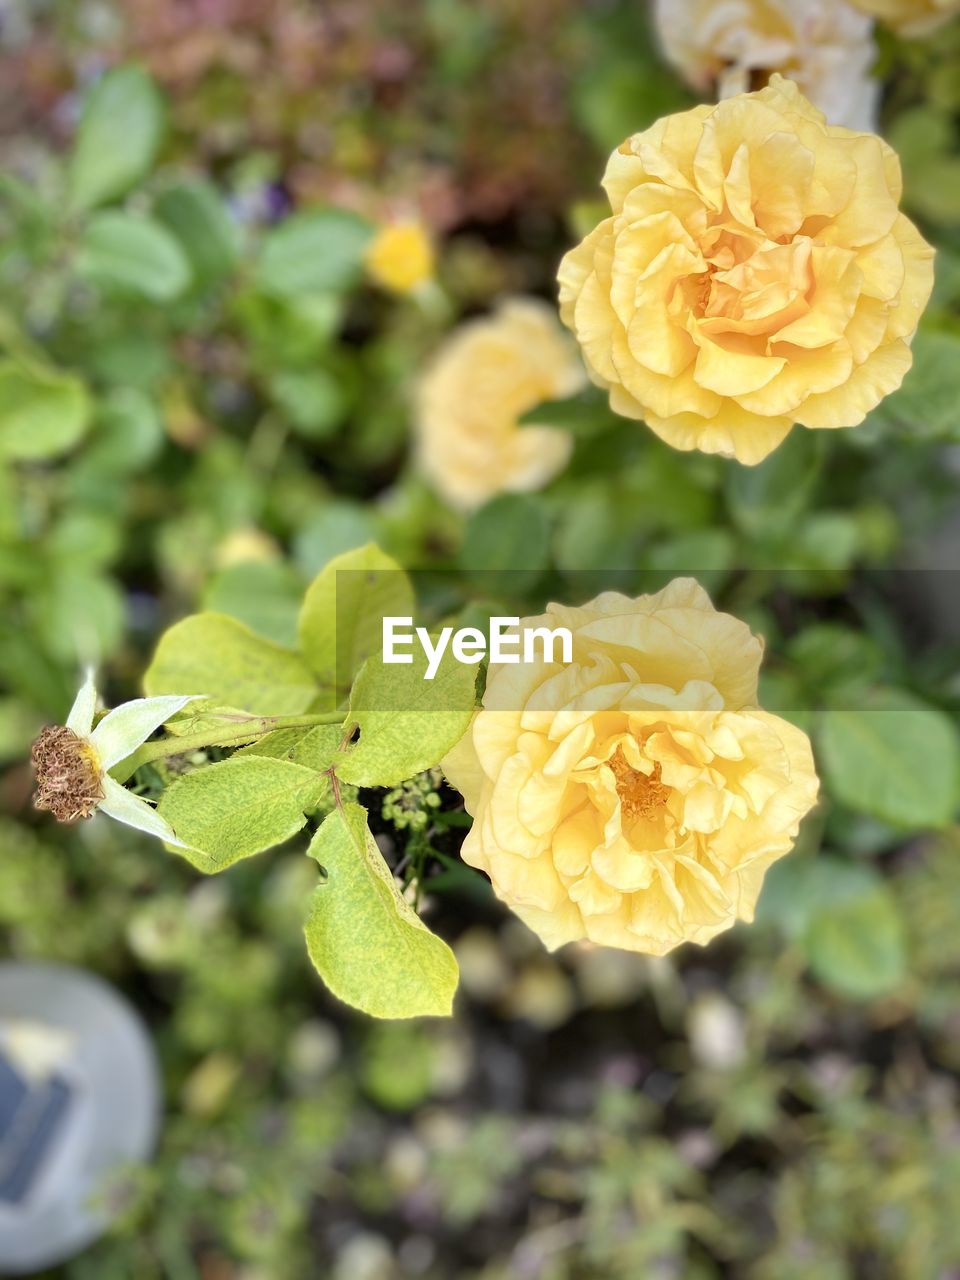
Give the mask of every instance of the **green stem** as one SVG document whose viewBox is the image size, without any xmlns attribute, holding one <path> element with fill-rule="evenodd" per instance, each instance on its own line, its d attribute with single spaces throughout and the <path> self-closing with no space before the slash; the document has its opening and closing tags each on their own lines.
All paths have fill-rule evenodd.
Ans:
<svg viewBox="0 0 960 1280">
<path fill-rule="evenodd" d="M 251 717 L 236 725 L 215 730 L 210 729 L 190 735 L 170 736 L 146 742 L 109 771 L 114 780 L 124 784 L 143 764 L 216 746 L 221 747 L 239 746 L 256 740 L 276 730 L 292 728 L 308 728 L 326 724 L 340 724 L 344 717 L 341 711 L 320 714 L 293 716 L 273 716 Z"/>
</svg>

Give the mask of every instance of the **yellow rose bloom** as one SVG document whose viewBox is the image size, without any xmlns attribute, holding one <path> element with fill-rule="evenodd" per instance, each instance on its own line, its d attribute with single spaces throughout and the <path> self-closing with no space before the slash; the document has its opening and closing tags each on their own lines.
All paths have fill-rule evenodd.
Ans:
<svg viewBox="0 0 960 1280">
<path fill-rule="evenodd" d="M 608 592 L 578 609 L 552 604 L 544 616 L 521 620 L 520 629 L 567 627 L 573 636 L 572 663 L 491 664 L 483 704 L 469 732 L 442 765 L 475 820 L 462 849 L 464 861 L 489 875 L 496 894 L 552 949 L 577 939 L 661 956 L 686 940 L 704 944 L 739 920 L 751 921 L 766 868 L 792 848 L 801 820 L 817 800 L 818 782 L 807 735 L 756 705 L 762 643 L 741 620 L 715 610 L 708 596 L 693 579 L 677 579 L 657 594 L 634 599 Z"/>
<path fill-rule="evenodd" d="M 416 396 L 416 428 L 420 467 L 437 490 L 454 509 L 470 512 L 499 493 L 539 490 L 566 466 L 573 444 L 568 432 L 546 425 L 519 426 L 519 417 L 543 402 L 571 396 L 587 382 L 578 353 L 557 321 L 554 309 L 535 299 L 514 299 L 503 302 L 492 316 L 463 324 L 443 345 L 421 379 Z"/>
<path fill-rule="evenodd" d="M 857 7 L 867 14 L 881 21 L 903 36 L 914 36 L 928 34 L 960 13 L 960 0 L 853 0 Z"/>
<path fill-rule="evenodd" d="M 670 0 L 655 0 L 653 12 L 657 32 L 666 57 L 694 89 L 726 98 L 766 83 L 775 71 L 790 77 L 830 122 L 856 129 L 875 130 L 880 84 L 869 75 L 877 56 L 871 20 L 844 0 Z"/>
<path fill-rule="evenodd" d="M 608 390 L 613 411 L 642 420 L 674 448 L 719 453 L 753 465 L 770 453 L 797 423 L 813 429 L 857 426 L 886 395 L 898 388 L 912 361 L 910 343 L 933 286 L 933 251 L 898 207 L 902 189 L 899 161 L 879 137 L 828 124 L 792 83 L 776 75 L 766 89 L 669 117 L 625 142 L 611 155 L 603 182 L 613 213 L 564 258 L 559 271 L 561 316 L 580 341 L 593 380 Z"/>
<path fill-rule="evenodd" d="M 369 277 L 378 285 L 394 293 L 403 294 L 413 293 L 431 280 L 435 270 L 435 258 L 432 242 L 423 226 L 415 220 L 384 225 L 371 240 L 366 253 L 365 262 Z"/>
</svg>

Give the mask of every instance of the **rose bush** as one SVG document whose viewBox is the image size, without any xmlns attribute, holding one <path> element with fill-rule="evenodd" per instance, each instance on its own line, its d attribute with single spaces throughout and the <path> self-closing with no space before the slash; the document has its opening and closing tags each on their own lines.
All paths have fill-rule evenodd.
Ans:
<svg viewBox="0 0 960 1280">
<path fill-rule="evenodd" d="M 518 666 L 491 664 L 483 704 L 467 736 L 444 761 L 447 776 L 463 795 L 474 822 L 461 850 L 464 860 L 488 874 L 496 892 L 552 949 L 576 939 L 659 955 L 686 941 L 705 943 L 740 919 L 751 920 L 766 869 L 793 846 L 800 821 L 817 800 L 818 784 L 808 739 L 802 731 L 757 707 L 757 681 L 763 645 L 742 621 L 716 611 L 703 589 L 692 579 L 677 579 L 660 593 L 635 599 L 607 592 L 579 609 L 551 604 L 543 617 L 523 619 L 521 628 L 568 626 L 574 635 L 573 663 L 565 666 L 543 663 Z"/>
<path fill-rule="evenodd" d="M 595 382 L 609 390 L 612 409 L 623 415 L 641 419 L 673 447 L 720 453 L 753 465 L 768 455 L 797 423 L 812 428 L 854 427 L 901 382 L 911 364 L 910 342 L 931 292 L 933 251 L 899 209 L 901 170 L 893 150 L 878 137 L 828 125 L 792 83 L 776 75 L 767 89 L 668 117 L 624 142 L 610 157 L 603 183 L 613 212 L 564 258 L 559 271 L 562 318 L 578 337 Z"/>
</svg>

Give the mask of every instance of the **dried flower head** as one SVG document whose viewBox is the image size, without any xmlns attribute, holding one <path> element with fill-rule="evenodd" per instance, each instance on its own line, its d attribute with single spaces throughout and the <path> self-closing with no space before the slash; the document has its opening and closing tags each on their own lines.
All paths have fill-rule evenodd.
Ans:
<svg viewBox="0 0 960 1280">
<path fill-rule="evenodd" d="M 34 802 L 36 809 L 50 811 L 62 823 L 91 817 L 104 798 L 101 770 L 95 753 L 84 739 L 65 726 L 46 726 L 34 743 L 31 757 L 36 776 L 37 788 Z"/>
<path fill-rule="evenodd" d="M 193 699 L 188 696 L 171 696 L 134 700 L 112 710 L 93 726 L 97 697 L 92 674 L 88 674 L 64 725 L 46 726 L 34 744 L 31 755 L 37 781 L 35 808 L 51 812 L 58 821 L 67 823 L 90 817 L 99 810 L 125 824 L 154 835 L 171 844 L 182 845 L 170 826 L 145 799 L 133 794 L 108 775 L 108 770 L 135 751 L 157 728 Z"/>
</svg>

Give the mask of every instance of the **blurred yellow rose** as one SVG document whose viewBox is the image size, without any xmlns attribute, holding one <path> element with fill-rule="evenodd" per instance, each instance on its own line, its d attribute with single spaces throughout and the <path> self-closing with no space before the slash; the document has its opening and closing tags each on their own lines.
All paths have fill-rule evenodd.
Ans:
<svg viewBox="0 0 960 1280">
<path fill-rule="evenodd" d="M 368 247 L 365 260 L 368 275 L 375 283 L 388 290 L 400 294 L 413 293 L 434 278 L 435 260 L 432 242 L 426 230 L 419 222 L 407 221 L 387 224 L 375 234 Z"/>
<path fill-rule="evenodd" d="M 901 189 L 900 162 L 880 138 L 828 125 L 791 82 L 775 75 L 766 89 L 665 118 L 612 153 L 603 182 L 614 212 L 564 258 L 559 271 L 561 316 L 578 337 L 594 381 L 609 390 L 612 409 L 643 421 L 675 448 L 719 453 L 753 465 L 769 454 L 797 422 L 811 428 L 854 427 L 901 382 L 912 361 L 909 345 L 933 286 L 933 251 L 898 208 Z"/>
<path fill-rule="evenodd" d="M 677 579 L 658 594 L 634 599 L 607 592 L 579 609 L 551 604 L 543 617 L 522 619 L 521 628 L 568 627 L 575 644 L 572 664 L 491 664 L 483 704 L 470 731 L 442 766 L 475 820 L 462 849 L 464 861 L 488 874 L 498 896 L 552 949 L 576 939 L 659 955 L 688 940 L 702 945 L 740 919 L 751 921 L 766 868 L 792 848 L 802 818 L 816 802 L 818 787 L 809 741 L 802 731 L 756 706 L 762 643 L 740 620 L 716 611 L 703 589 L 692 579 Z"/>
<path fill-rule="evenodd" d="M 923 35 L 932 31 L 960 13 L 960 0 L 853 0 L 857 7 L 867 14 L 881 21 L 902 35 L 911 36 Z"/>
<path fill-rule="evenodd" d="M 654 0 L 655 25 L 666 57 L 695 89 L 727 97 L 764 85 L 775 71 L 790 77 L 830 122 L 856 129 L 875 130 L 880 84 L 869 75 L 878 53 L 872 38 L 872 21 L 843 0 L 682 0 Z"/>
<path fill-rule="evenodd" d="M 443 345 L 420 381 L 416 399 L 416 424 L 420 466 L 440 494 L 456 509 L 469 512 L 499 493 L 542 489 L 566 464 L 573 444 L 568 432 L 546 425 L 518 426 L 518 418 L 540 403 L 571 396 L 587 382 L 579 355 L 557 321 L 554 310 L 536 299 L 513 299 L 502 303 L 492 317 L 466 322 Z"/>
</svg>

